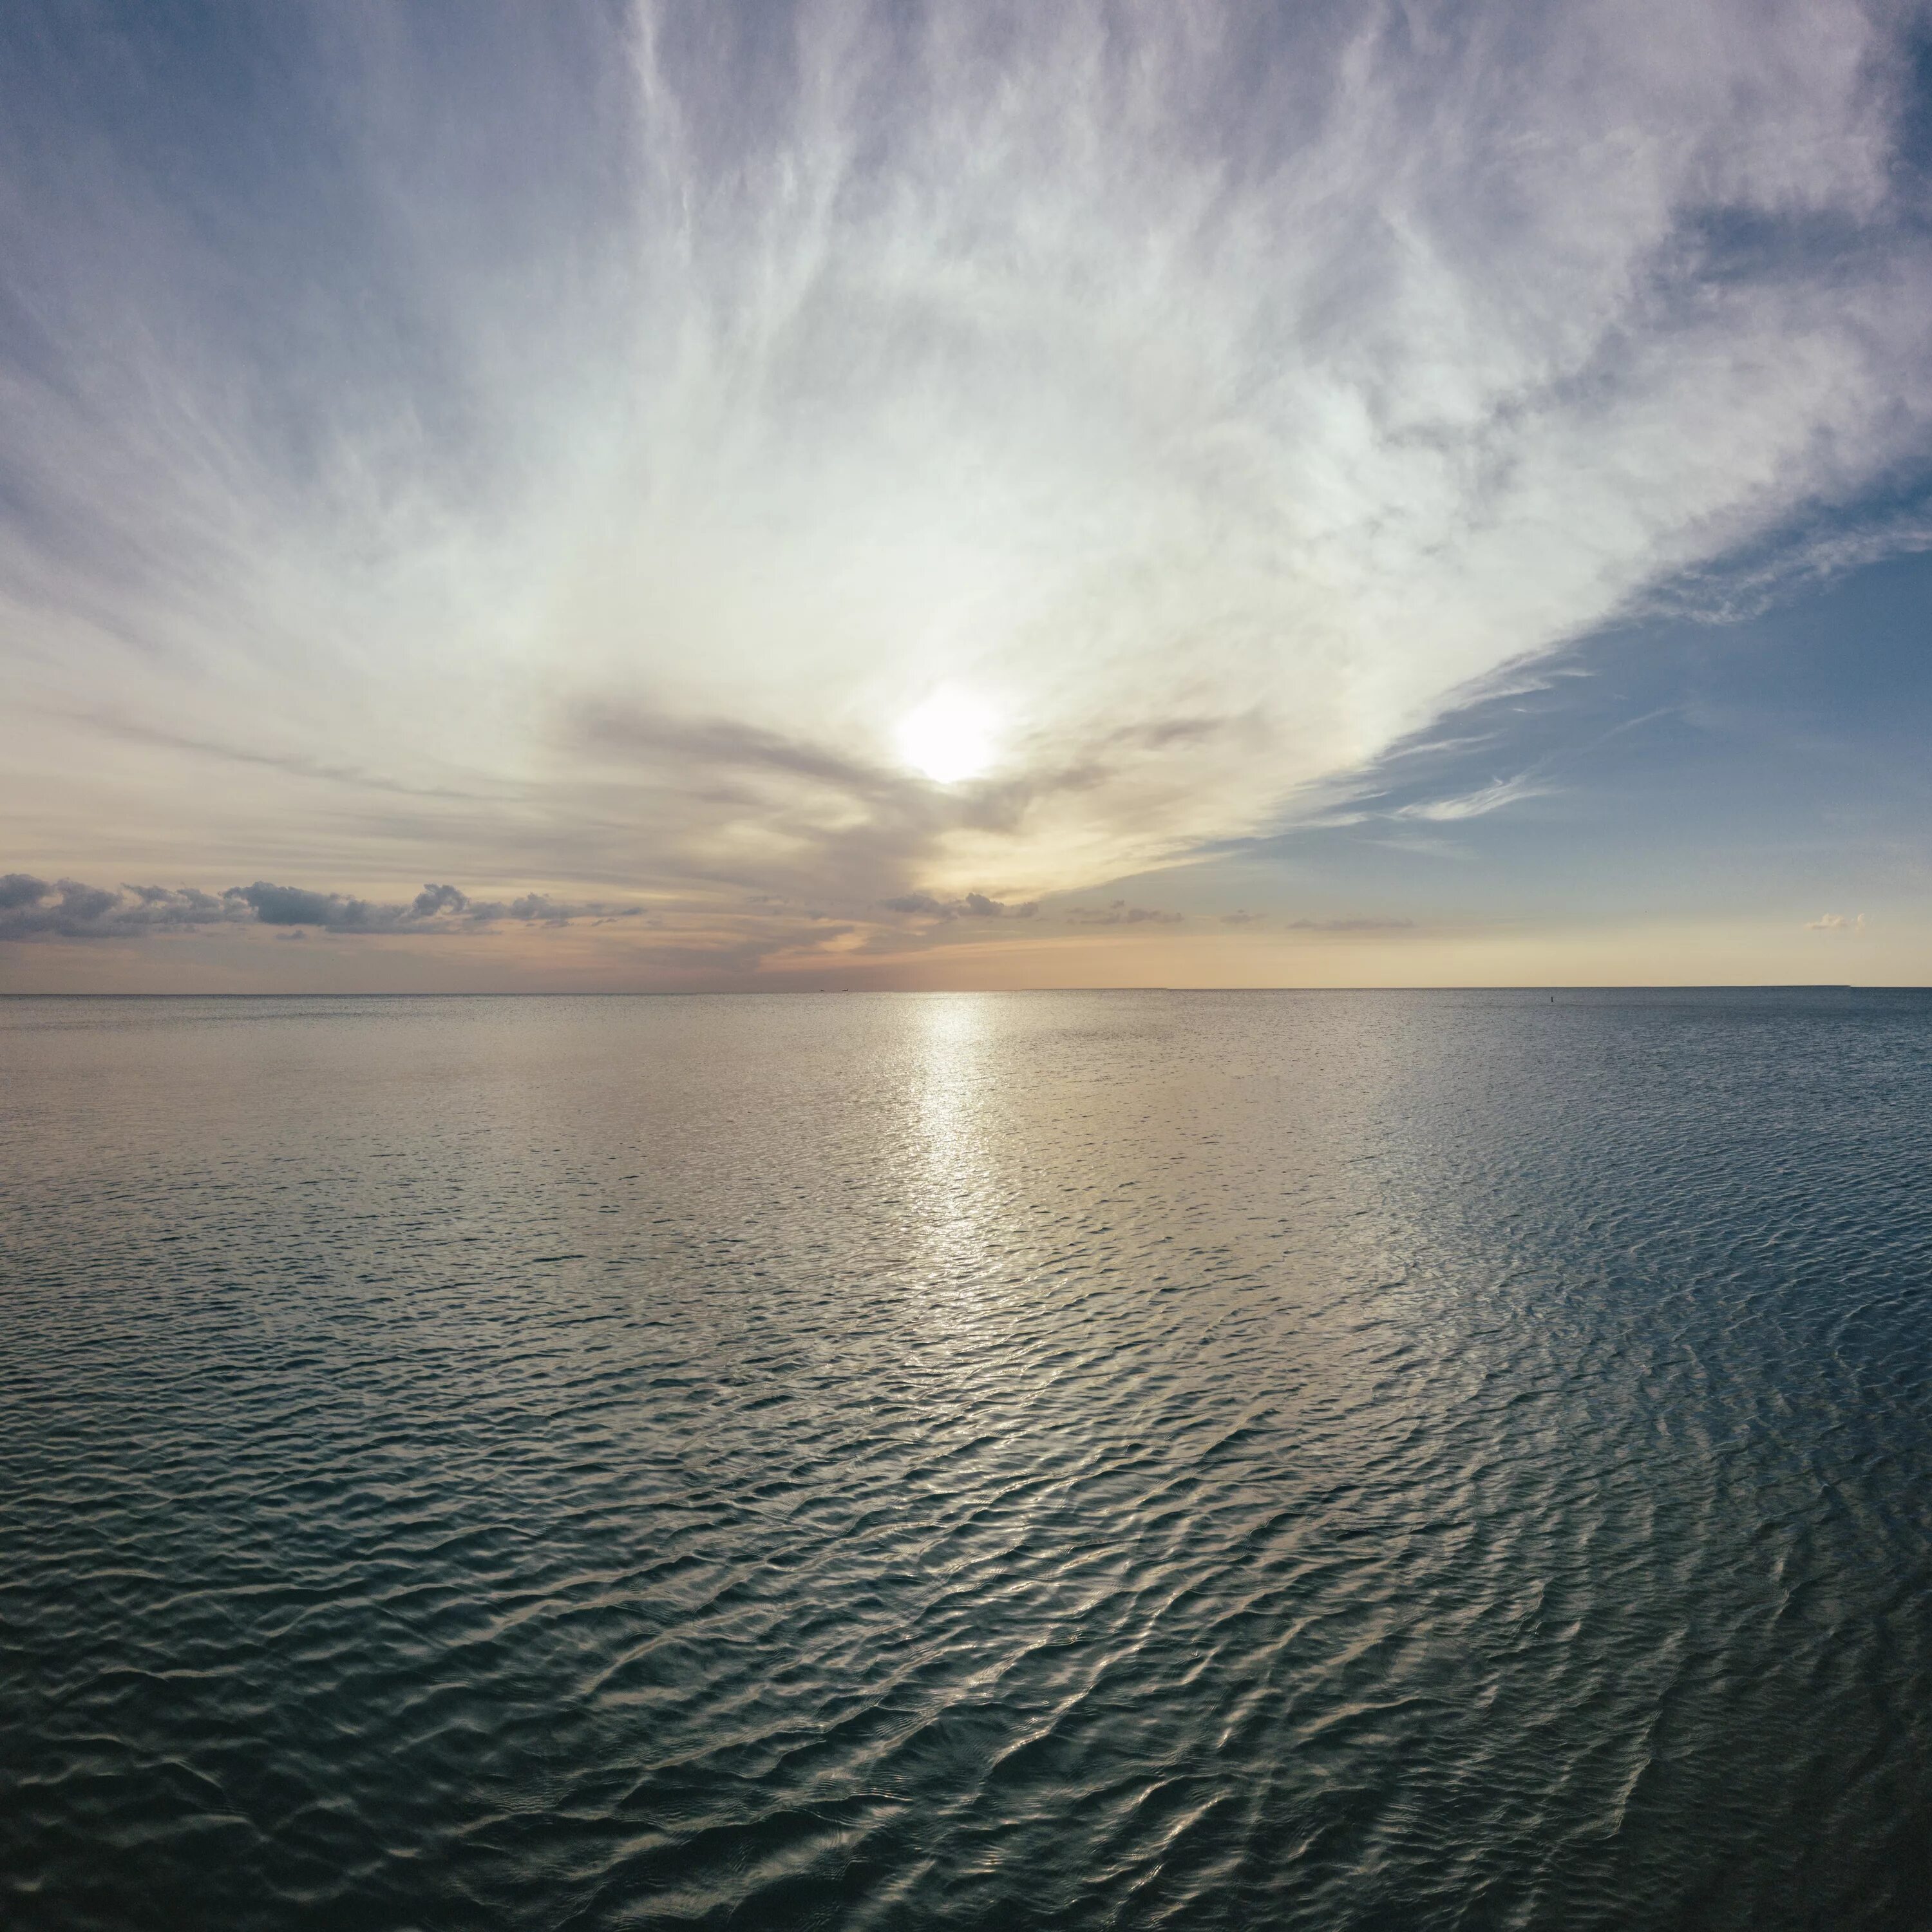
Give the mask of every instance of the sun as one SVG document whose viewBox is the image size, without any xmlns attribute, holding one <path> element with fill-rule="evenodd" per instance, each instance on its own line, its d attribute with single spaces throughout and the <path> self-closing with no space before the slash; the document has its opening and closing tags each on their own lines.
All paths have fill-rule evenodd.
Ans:
<svg viewBox="0 0 1932 1932">
<path fill-rule="evenodd" d="M 941 690 L 902 720 L 894 734 L 898 752 L 907 764 L 937 784 L 950 785 L 976 777 L 993 764 L 995 752 L 993 715 L 986 705 L 970 698 Z"/>
</svg>

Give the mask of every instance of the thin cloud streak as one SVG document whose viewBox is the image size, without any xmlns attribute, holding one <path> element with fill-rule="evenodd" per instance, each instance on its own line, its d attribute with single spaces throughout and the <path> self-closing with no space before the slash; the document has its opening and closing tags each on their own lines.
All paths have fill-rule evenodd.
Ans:
<svg viewBox="0 0 1932 1932">
<path fill-rule="evenodd" d="M 1128 926 L 1180 924 L 1185 916 L 1178 913 L 1132 905 L 1120 898 L 1103 906 L 1071 908 L 1063 916 L 1069 924 L 1082 926 Z"/>
<path fill-rule="evenodd" d="M 1412 930 L 1415 922 L 1406 918 L 1354 916 L 1323 920 L 1299 919 L 1288 922 L 1288 931 L 1347 934 L 1391 933 Z"/>
<path fill-rule="evenodd" d="M 1550 795 L 1553 788 L 1536 782 L 1527 773 L 1498 780 L 1473 791 L 1453 796 L 1403 806 L 1389 815 L 1396 818 L 1439 823 L 1452 822 L 1484 816 L 1528 800 Z"/>
</svg>

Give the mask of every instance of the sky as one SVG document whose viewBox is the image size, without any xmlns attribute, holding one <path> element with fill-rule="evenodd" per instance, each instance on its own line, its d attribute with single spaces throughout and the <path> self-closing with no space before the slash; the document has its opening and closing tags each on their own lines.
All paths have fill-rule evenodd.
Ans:
<svg viewBox="0 0 1932 1932">
<path fill-rule="evenodd" d="M 1932 982 L 1932 20 L 1923 7 L 1821 0 L 1282 6 L 840 0 L 194 6 L 146 1 L 0 10 L 0 992 L 402 992 Z"/>
</svg>

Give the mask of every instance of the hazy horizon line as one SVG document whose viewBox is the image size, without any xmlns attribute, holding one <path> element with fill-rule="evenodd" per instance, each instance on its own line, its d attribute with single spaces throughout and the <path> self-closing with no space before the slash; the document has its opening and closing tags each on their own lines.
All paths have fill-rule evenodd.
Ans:
<svg viewBox="0 0 1932 1932">
<path fill-rule="evenodd" d="M 0 992 L 0 1000 L 88 1001 L 163 1000 L 383 1000 L 452 999 L 668 999 L 756 997 L 1028 997 L 1060 994 L 1192 994 L 1229 995 L 1446 992 L 1635 993 L 1642 992 L 1932 992 L 1932 982 L 1870 985 L 1846 982 L 1720 982 L 1532 983 L 1216 986 L 1193 986 L 984 987 L 720 988 L 700 989 L 478 989 L 373 991 Z"/>
</svg>

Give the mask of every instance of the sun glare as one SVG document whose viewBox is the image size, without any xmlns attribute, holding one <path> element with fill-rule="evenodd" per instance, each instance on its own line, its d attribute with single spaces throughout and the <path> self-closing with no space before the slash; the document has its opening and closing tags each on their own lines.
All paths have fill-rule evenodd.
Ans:
<svg viewBox="0 0 1932 1932">
<path fill-rule="evenodd" d="M 951 784 L 977 776 L 990 766 L 994 758 L 992 715 L 986 706 L 970 699 L 940 692 L 902 719 L 894 734 L 898 749 L 905 762 L 937 784 Z"/>
</svg>

